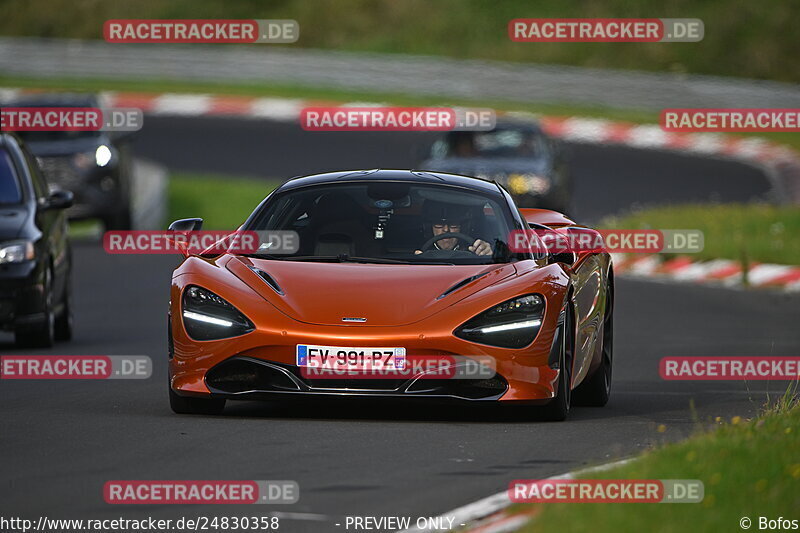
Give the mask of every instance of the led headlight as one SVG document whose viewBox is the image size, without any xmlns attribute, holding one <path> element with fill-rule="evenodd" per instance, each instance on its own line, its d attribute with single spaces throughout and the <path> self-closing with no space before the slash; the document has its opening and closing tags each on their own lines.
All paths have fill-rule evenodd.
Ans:
<svg viewBox="0 0 800 533">
<path fill-rule="evenodd" d="M 522 348 L 533 342 L 541 326 L 544 310 L 544 299 L 539 294 L 531 294 L 512 299 L 497 305 L 481 313 L 461 326 L 454 332 L 456 336 L 473 342 L 507 348 Z"/>
<path fill-rule="evenodd" d="M 254 330 L 254 325 L 238 310 L 228 302 L 212 292 L 197 286 L 190 286 L 184 291 L 182 301 L 183 307 L 182 312 L 184 325 L 188 334 L 195 340 L 214 340 L 242 335 Z"/>
<path fill-rule="evenodd" d="M 29 241 L 18 241 L 14 242 L 9 242 L 4 244 L 0 244 L 0 264 L 13 263 L 19 263 L 28 260 L 33 260 L 35 253 L 33 243 Z"/>
</svg>

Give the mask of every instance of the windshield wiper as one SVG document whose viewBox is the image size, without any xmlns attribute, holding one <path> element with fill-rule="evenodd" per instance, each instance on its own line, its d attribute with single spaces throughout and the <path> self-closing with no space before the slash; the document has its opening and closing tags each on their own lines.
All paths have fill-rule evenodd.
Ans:
<svg viewBox="0 0 800 533">
<path fill-rule="evenodd" d="M 343 262 L 368 263 L 369 264 L 409 264 L 409 261 L 384 258 L 365 257 L 353 256 L 349 256 L 345 254 L 338 256 L 340 261 Z"/>
<path fill-rule="evenodd" d="M 305 256 L 287 256 L 254 253 L 250 254 L 242 254 L 248 257 L 263 259 L 305 262 L 354 263 L 373 264 L 379 264 L 430 265 L 434 264 L 439 265 L 452 265 L 452 262 L 442 260 L 442 261 L 433 260 L 415 261 L 371 257 L 351 256 L 347 254 L 342 254 L 335 256 L 313 256 L 309 255 Z"/>
<path fill-rule="evenodd" d="M 311 262 L 339 262 L 338 256 L 314 256 L 312 255 L 302 256 L 280 255 L 264 254 L 248 254 L 248 256 L 266 259 L 271 259 L 288 261 Z"/>
<path fill-rule="evenodd" d="M 408 261 L 397 260 L 385 258 L 379 258 L 352 256 L 345 254 L 325 256 L 314 255 L 300 256 L 285 256 L 266 254 L 256 254 L 244 254 L 250 257 L 269 259 L 274 259 L 290 261 L 309 262 L 329 262 L 333 263 L 338 262 L 368 263 L 381 264 L 408 264 Z"/>
</svg>

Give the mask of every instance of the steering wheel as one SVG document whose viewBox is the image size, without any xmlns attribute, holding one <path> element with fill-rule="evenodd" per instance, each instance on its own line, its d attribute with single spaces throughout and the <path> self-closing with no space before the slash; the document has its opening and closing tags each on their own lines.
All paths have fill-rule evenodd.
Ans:
<svg viewBox="0 0 800 533">
<path fill-rule="evenodd" d="M 465 243 L 468 248 L 470 246 L 477 240 L 472 237 L 462 233 L 448 232 L 438 235 L 434 236 L 424 243 L 421 249 L 423 253 L 431 249 L 435 243 L 442 239 L 455 238 Z"/>
</svg>

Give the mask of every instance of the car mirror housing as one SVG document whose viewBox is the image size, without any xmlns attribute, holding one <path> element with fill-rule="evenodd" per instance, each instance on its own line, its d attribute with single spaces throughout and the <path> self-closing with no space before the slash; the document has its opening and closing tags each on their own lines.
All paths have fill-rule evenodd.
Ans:
<svg viewBox="0 0 800 533">
<path fill-rule="evenodd" d="M 45 210 L 58 209 L 65 209 L 71 207 L 73 204 L 74 197 L 72 192 L 65 190 L 55 190 L 42 202 L 42 206 Z"/>
<path fill-rule="evenodd" d="M 568 265 L 572 265 L 575 263 L 576 257 L 573 252 L 565 252 L 561 253 L 550 253 L 548 256 L 548 263 L 563 263 Z"/>
<path fill-rule="evenodd" d="M 168 230 L 170 231 L 181 232 L 198 231 L 202 228 L 203 222 L 203 218 L 187 218 L 185 219 L 179 219 L 174 221 L 169 225 Z"/>
</svg>

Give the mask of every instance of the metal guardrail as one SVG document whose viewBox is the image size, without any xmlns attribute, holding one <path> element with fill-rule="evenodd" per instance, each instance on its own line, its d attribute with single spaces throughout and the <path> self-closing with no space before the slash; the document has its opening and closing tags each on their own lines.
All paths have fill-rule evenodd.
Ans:
<svg viewBox="0 0 800 533">
<path fill-rule="evenodd" d="M 140 230 L 151 230 L 164 229 L 166 223 L 167 209 L 167 186 L 169 177 L 167 169 L 163 166 L 150 161 L 137 158 L 133 163 L 133 174 L 131 186 L 132 218 L 133 229 Z"/>
<path fill-rule="evenodd" d="M 202 82 L 283 84 L 507 101 L 593 105 L 652 110 L 667 107 L 800 107 L 800 85 L 786 83 L 703 76 L 607 70 L 492 61 L 462 60 L 423 56 L 344 52 L 271 46 L 115 44 L 93 41 L 0 37 L 0 74 L 40 77 L 64 77 L 151 80 L 172 80 Z"/>
</svg>

